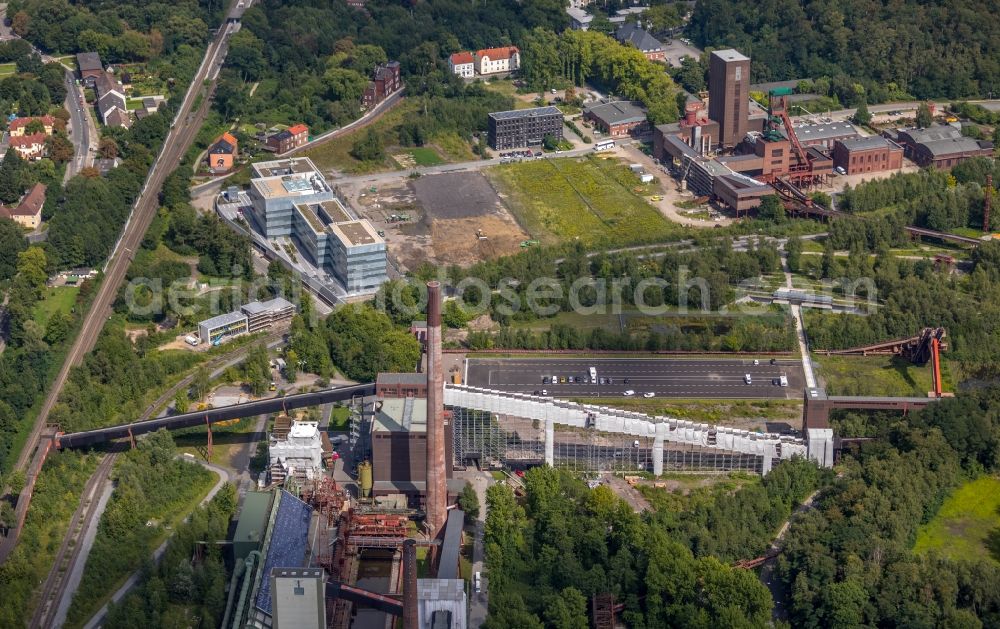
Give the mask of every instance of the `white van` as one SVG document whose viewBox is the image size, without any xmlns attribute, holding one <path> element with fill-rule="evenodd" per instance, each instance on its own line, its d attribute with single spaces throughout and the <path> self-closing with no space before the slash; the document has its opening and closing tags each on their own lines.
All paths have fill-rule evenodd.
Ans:
<svg viewBox="0 0 1000 629">
<path fill-rule="evenodd" d="M 787 387 L 788 385 L 788 380 L 786 375 L 782 374 L 781 376 L 780 374 L 779 382 L 781 387 Z"/>
<path fill-rule="evenodd" d="M 474 573 L 474 578 L 473 582 L 474 588 L 475 593 L 481 593 L 482 589 L 481 573 L 478 571 Z"/>
</svg>

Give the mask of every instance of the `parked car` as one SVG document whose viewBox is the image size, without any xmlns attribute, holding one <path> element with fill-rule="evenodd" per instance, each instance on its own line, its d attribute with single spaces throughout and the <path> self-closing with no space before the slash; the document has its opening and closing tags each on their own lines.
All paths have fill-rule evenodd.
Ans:
<svg viewBox="0 0 1000 629">
<path fill-rule="evenodd" d="M 635 391 L 630 389 L 625 391 L 624 391 L 623 395 L 626 396 L 633 396 L 635 395 Z"/>
</svg>

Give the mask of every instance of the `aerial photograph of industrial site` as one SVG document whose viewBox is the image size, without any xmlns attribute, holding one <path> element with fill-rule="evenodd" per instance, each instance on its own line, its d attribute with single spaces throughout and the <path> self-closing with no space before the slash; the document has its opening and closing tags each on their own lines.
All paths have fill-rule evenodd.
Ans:
<svg viewBox="0 0 1000 629">
<path fill-rule="evenodd" d="M 998 0 L 253 0 L 10 0 L 0 3 L 0 629 L 703 629 L 1000 628 L 1000 206 L 1000 28 Z"/>
</svg>

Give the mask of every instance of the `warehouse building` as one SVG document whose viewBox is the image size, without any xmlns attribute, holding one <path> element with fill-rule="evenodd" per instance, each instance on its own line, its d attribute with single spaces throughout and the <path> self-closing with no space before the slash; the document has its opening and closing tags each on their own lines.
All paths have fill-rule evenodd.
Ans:
<svg viewBox="0 0 1000 629">
<path fill-rule="evenodd" d="M 591 106 L 584 109 L 583 115 L 584 119 L 592 121 L 599 130 L 612 137 L 642 136 L 649 132 L 649 126 L 646 111 L 638 104 L 627 101 L 615 101 Z"/>
<path fill-rule="evenodd" d="M 883 132 L 884 136 L 894 139 L 903 147 L 905 156 L 921 167 L 949 168 L 967 159 L 975 157 L 993 157 L 993 143 L 962 136 L 959 128 L 949 125 L 933 125 L 925 129 L 914 128 Z"/>
<path fill-rule="evenodd" d="M 273 629 L 326 629 L 326 574 L 322 568 L 296 568 L 274 567 L 270 574 L 273 613 L 272 624 Z"/>
<path fill-rule="evenodd" d="M 282 627 L 309 627 L 309 622 L 294 624 L 286 613 L 291 614 L 283 594 L 288 583 L 281 571 L 302 570 L 309 564 L 309 531 L 313 508 L 285 490 L 273 490 L 266 492 L 247 492 L 232 540 L 234 557 L 245 569 L 235 571 L 233 596 L 229 597 L 223 626 L 268 629 Z M 321 587 L 314 582 L 315 575 L 303 575 L 301 580 L 310 579 L 313 588 Z M 282 622 L 276 618 L 279 613 L 288 620 Z M 308 596 L 303 590 L 302 597 Z"/>
<path fill-rule="evenodd" d="M 750 210 L 759 206 L 763 197 L 775 194 L 774 188 L 747 176 L 731 174 L 721 175 L 714 178 L 713 187 L 714 194 L 718 200 L 734 210 L 739 214 Z"/>
<path fill-rule="evenodd" d="M 376 396 L 387 398 L 395 398 L 416 397 L 425 398 L 427 393 L 427 375 L 423 373 L 378 373 L 376 379 Z"/>
<path fill-rule="evenodd" d="M 901 169 L 903 162 L 903 148 L 896 143 L 879 135 L 845 140 L 836 140 L 833 149 L 833 159 L 835 167 L 843 170 L 844 174 L 850 175 Z"/>
<path fill-rule="evenodd" d="M 528 109 L 489 113 L 489 123 L 488 140 L 490 147 L 496 150 L 502 150 L 540 146 L 548 134 L 560 142 L 563 138 L 563 113 L 553 105 Z"/>
</svg>

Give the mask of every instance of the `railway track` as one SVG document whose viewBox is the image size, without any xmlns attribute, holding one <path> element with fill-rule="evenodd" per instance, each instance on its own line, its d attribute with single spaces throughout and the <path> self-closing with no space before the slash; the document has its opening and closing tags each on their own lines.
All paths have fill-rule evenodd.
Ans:
<svg viewBox="0 0 1000 629">
<path fill-rule="evenodd" d="M 70 521 L 67 532 L 57 553 L 51 569 L 41 589 L 39 600 L 28 626 L 33 628 L 55 626 L 54 621 L 61 600 L 68 584 L 70 575 L 83 546 L 82 539 L 89 524 L 96 514 L 100 500 L 101 489 L 109 476 L 119 452 L 108 452 L 104 457 L 97 469 L 86 484 L 80 501 Z"/>
</svg>

